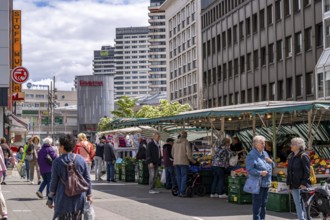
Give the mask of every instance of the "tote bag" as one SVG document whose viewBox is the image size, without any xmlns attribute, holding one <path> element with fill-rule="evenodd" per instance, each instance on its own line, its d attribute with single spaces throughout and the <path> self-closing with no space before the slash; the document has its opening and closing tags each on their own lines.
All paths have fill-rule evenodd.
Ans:
<svg viewBox="0 0 330 220">
<path fill-rule="evenodd" d="M 243 190 L 245 192 L 253 194 L 259 194 L 261 185 L 261 177 L 254 177 L 250 175 L 249 175 L 245 183 Z"/>
</svg>

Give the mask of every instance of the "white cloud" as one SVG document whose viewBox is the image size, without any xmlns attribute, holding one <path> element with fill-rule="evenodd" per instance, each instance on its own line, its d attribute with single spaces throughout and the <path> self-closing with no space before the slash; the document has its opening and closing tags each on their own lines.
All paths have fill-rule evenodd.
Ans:
<svg viewBox="0 0 330 220">
<path fill-rule="evenodd" d="M 58 89 L 71 89 L 75 75 L 87 75 L 92 73 L 92 67 L 93 51 L 100 49 L 102 45 L 114 45 L 115 31 L 115 27 L 142 26 L 147 26 L 148 14 L 147 8 L 149 4 L 149 0 L 90 0 L 66 1 L 54 0 L 14 0 L 14 9 L 18 10 L 22 10 L 22 29 L 23 51 L 23 65 L 29 69 L 31 79 L 35 82 L 41 81 L 55 76 L 59 82 L 64 82 L 58 85 L 64 88 Z"/>
</svg>

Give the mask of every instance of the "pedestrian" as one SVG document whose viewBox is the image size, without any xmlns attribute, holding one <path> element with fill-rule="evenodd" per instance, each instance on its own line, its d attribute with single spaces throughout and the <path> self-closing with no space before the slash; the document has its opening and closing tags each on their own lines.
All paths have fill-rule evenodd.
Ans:
<svg viewBox="0 0 330 220">
<path fill-rule="evenodd" d="M 10 159 L 12 157 L 12 153 L 10 149 L 10 148 L 7 143 L 6 138 L 2 137 L 4 138 L 1 138 L 0 143 L 1 141 L 1 146 L 4 157 L 4 160 L 6 168 L 8 168 Z M 7 174 L 6 169 L 3 173 L 3 178 L 1 183 L 2 185 L 6 185 L 5 179 L 7 175 L 5 174 Z"/>
<path fill-rule="evenodd" d="M 176 187 L 177 186 L 174 168 L 173 163 L 172 151 L 172 147 L 175 139 L 169 138 L 166 140 L 166 144 L 163 145 L 163 160 L 165 169 L 166 177 L 166 189 L 172 189 Z"/>
<path fill-rule="evenodd" d="M 33 136 L 31 140 L 31 144 L 28 147 L 26 153 L 26 158 L 27 158 L 29 162 L 30 174 L 30 180 L 31 184 L 34 184 L 34 170 L 36 169 L 38 181 L 38 185 L 42 184 L 41 183 L 41 179 L 40 170 L 39 166 L 37 162 L 38 157 L 38 153 L 41 148 L 40 143 L 40 138 L 37 136 Z"/>
<path fill-rule="evenodd" d="M 107 141 L 104 146 L 104 160 L 106 164 L 106 171 L 107 181 L 110 182 L 116 182 L 115 177 L 115 168 L 116 158 L 114 148 L 110 141 Z"/>
<path fill-rule="evenodd" d="M 179 197 L 186 197 L 186 192 L 188 169 L 190 163 L 196 164 L 195 163 L 197 162 L 193 159 L 192 154 L 192 150 L 189 142 L 187 139 L 187 132 L 185 131 L 181 131 L 180 134 L 180 138 L 174 142 L 172 149 L 172 155 L 174 159 L 173 163 L 175 167 L 177 181 L 179 193 Z"/>
<path fill-rule="evenodd" d="M 292 153 L 288 157 L 287 180 L 287 184 L 292 195 L 295 205 L 297 214 L 299 220 L 305 220 L 306 218 L 304 206 L 301 199 L 300 193 L 301 189 L 305 189 L 311 185 L 309 178 L 310 178 L 310 161 L 308 156 L 305 152 L 306 147 L 305 142 L 302 138 L 293 138 L 291 141 L 291 149 Z"/>
<path fill-rule="evenodd" d="M 6 203 L 2 193 L 1 186 L 0 187 L 0 215 L 1 215 L 3 220 L 9 219 L 8 218 L 8 216 Z M 1 147 L 0 150 L 0 178 L 2 178 L 3 174 L 6 170 L 7 169 L 6 167 L 3 152 Z"/>
<path fill-rule="evenodd" d="M 38 197 L 42 199 L 43 198 L 43 194 L 42 194 L 45 187 L 46 187 L 46 195 L 48 195 L 49 191 L 50 184 L 51 178 L 52 163 L 49 158 L 50 157 L 52 161 L 56 159 L 57 156 L 55 152 L 51 146 L 53 141 L 51 137 L 47 137 L 43 140 L 43 144 L 41 149 L 38 153 L 38 157 L 37 161 L 40 168 L 40 172 L 42 176 L 43 181 L 40 185 L 39 189 L 36 193 Z"/>
<path fill-rule="evenodd" d="M 24 145 L 23 160 L 25 164 L 26 174 L 27 180 L 29 183 L 30 179 L 30 168 L 28 159 L 26 157 L 27 150 L 29 145 L 32 144 L 32 139 L 30 136 L 28 139 L 28 142 Z"/>
<path fill-rule="evenodd" d="M 75 145 L 74 137 L 71 135 L 67 135 L 60 137 L 59 142 L 60 146 L 59 149 L 61 156 L 57 158 L 53 161 L 51 182 L 50 185 L 50 192 L 48 196 L 47 204 L 49 208 L 55 208 L 54 213 L 53 220 L 57 219 L 64 220 L 68 219 L 73 220 L 81 220 L 83 213 L 86 200 L 92 203 L 92 198 L 91 183 L 90 174 L 87 163 L 83 157 L 72 153 L 74 149 Z M 67 171 L 67 164 L 71 162 L 72 160 L 75 164 L 77 170 L 81 175 L 89 184 L 88 191 L 75 196 L 68 197 L 65 193 L 65 185 L 64 183 L 68 176 Z"/>
<path fill-rule="evenodd" d="M 236 153 L 230 150 L 231 147 L 229 138 L 225 138 L 223 142 L 224 144 L 221 146 L 215 146 L 214 149 L 214 155 L 212 159 L 212 166 L 213 178 L 211 192 L 210 198 L 214 198 L 219 197 L 217 198 L 225 199 L 229 197 L 225 194 L 225 183 L 226 173 L 228 173 L 230 156 L 231 157 Z"/>
<path fill-rule="evenodd" d="M 81 134 L 78 134 L 78 142 L 74 150 L 74 153 L 77 154 L 81 155 L 85 160 L 87 164 L 89 172 L 90 173 L 91 171 L 92 161 L 94 157 L 95 153 L 94 147 L 92 143 L 91 143 L 87 140 L 87 136 L 83 133 L 79 133 Z"/>
<path fill-rule="evenodd" d="M 104 136 L 103 135 L 100 139 L 100 143 L 96 145 L 96 151 L 94 159 L 95 163 L 95 180 L 98 181 L 102 181 L 101 174 L 103 162 L 104 150 L 104 145 L 106 142 L 106 137 Z"/>
<path fill-rule="evenodd" d="M 261 179 L 260 190 L 259 194 L 252 194 L 253 216 L 253 220 L 260 220 L 265 219 L 266 211 L 266 205 L 268 198 L 268 192 L 271 182 L 272 170 L 275 166 L 274 162 L 270 158 L 265 149 L 265 137 L 261 136 L 255 136 L 253 139 L 253 145 L 252 149 L 248 154 L 246 160 L 246 168 L 249 176 L 250 175 Z"/>
<path fill-rule="evenodd" d="M 160 138 L 160 134 L 156 132 L 156 133 L 153 134 L 153 139 L 147 144 L 146 153 L 146 161 L 148 165 L 149 177 L 149 193 L 152 194 L 156 194 L 160 192 L 156 190 L 155 191 L 155 187 L 158 171 L 158 167 L 159 167 L 161 163 L 161 159 L 160 142 L 159 144 Z"/>
<path fill-rule="evenodd" d="M 243 152 L 244 152 L 242 143 L 240 142 L 238 137 L 236 136 L 235 135 L 232 139 L 232 143 L 230 147 L 230 150 L 234 152 L 238 155 L 239 159 L 243 156 Z"/>
<path fill-rule="evenodd" d="M 146 158 L 146 150 L 147 144 L 145 140 L 144 141 L 143 137 L 139 137 L 138 140 L 139 145 L 138 150 L 136 157 L 136 160 L 145 160 Z"/>
</svg>

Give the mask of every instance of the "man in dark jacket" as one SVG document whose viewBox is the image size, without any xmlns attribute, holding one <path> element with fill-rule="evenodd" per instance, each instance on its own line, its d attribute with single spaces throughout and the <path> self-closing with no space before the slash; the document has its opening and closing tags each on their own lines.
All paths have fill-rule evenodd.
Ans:
<svg viewBox="0 0 330 220">
<path fill-rule="evenodd" d="M 158 133 L 154 133 L 153 138 L 148 144 L 147 146 L 146 153 L 146 160 L 148 165 L 149 177 L 149 193 L 151 194 L 155 194 L 160 192 L 155 190 L 155 185 L 157 177 L 158 168 L 161 162 L 161 154 L 159 140 L 160 142 L 160 134 Z"/>
<path fill-rule="evenodd" d="M 173 158 L 171 154 L 172 148 L 174 141 L 172 138 L 168 138 L 166 142 L 168 142 L 167 143 L 163 145 L 163 159 L 166 175 L 166 189 L 171 189 L 176 186 L 176 181 L 173 163 Z"/>
<path fill-rule="evenodd" d="M 136 157 L 137 160 L 145 160 L 146 158 L 146 148 L 147 144 L 145 140 L 141 137 L 138 138 L 139 146 L 138 151 Z"/>
<path fill-rule="evenodd" d="M 116 182 L 115 178 L 114 177 L 115 171 L 115 167 L 116 157 L 114 151 L 113 145 L 109 142 L 107 142 L 104 146 L 104 161 L 106 162 L 106 166 L 107 180 L 108 182 L 113 181 L 111 182 Z"/>
<path fill-rule="evenodd" d="M 100 139 L 100 143 L 96 145 L 96 151 L 94 159 L 95 163 L 95 180 L 98 181 L 102 181 L 101 174 L 103 161 L 104 149 L 104 145 L 106 142 L 106 137 L 104 136 L 103 135 Z"/>
</svg>

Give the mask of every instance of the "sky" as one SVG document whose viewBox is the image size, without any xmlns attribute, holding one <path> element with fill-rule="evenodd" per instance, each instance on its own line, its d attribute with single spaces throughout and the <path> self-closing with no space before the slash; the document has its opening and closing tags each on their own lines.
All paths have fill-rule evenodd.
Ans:
<svg viewBox="0 0 330 220">
<path fill-rule="evenodd" d="M 30 75 L 28 82 L 35 84 L 42 84 L 49 85 L 52 78 L 56 76 L 56 87 L 60 90 L 72 90 L 75 75 L 88 75 L 92 74 L 92 69 L 93 51 L 101 49 L 101 45 L 109 45 L 114 46 L 115 31 L 115 27 L 148 26 L 148 10 L 149 0 L 14 0 L 14 10 L 22 10 L 22 38 L 23 66 L 28 68 Z"/>
</svg>

